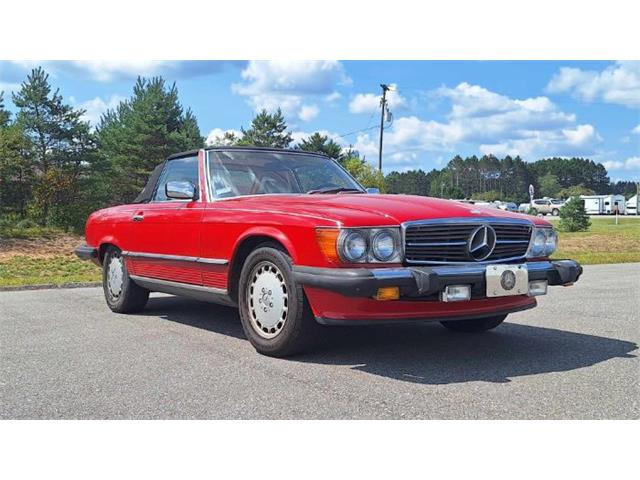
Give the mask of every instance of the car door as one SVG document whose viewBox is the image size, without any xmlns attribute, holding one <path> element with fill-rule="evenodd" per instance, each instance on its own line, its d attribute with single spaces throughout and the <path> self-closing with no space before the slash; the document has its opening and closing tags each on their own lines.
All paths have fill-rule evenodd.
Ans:
<svg viewBox="0 0 640 480">
<path fill-rule="evenodd" d="M 203 209 L 202 195 L 198 187 L 196 199 L 177 200 L 167 197 L 166 185 L 170 182 L 190 182 L 196 187 L 200 186 L 199 177 L 199 163 L 197 155 L 192 155 L 168 160 L 160 176 L 151 201 L 137 206 L 132 215 L 132 248 L 127 254 L 129 261 L 128 265 L 132 274 L 147 277 L 182 283 L 202 285 L 202 277 L 197 260 L 199 256 L 201 228 Z"/>
</svg>

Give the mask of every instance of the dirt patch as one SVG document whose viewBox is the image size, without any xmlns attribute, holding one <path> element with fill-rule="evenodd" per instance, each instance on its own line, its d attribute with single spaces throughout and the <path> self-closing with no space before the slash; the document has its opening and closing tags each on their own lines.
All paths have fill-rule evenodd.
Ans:
<svg viewBox="0 0 640 480">
<path fill-rule="evenodd" d="M 50 258 L 65 255 L 73 256 L 75 247 L 84 243 L 84 239 L 82 236 L 66 234 L 61 234 L 53 236 L 29 239 L 14 238 L 8 239 L 4 238 L 0 238 L 0 261 L 10 259 L 17 256 L 22 256 L 26 255 L 35 258 Z"/>
</svg>

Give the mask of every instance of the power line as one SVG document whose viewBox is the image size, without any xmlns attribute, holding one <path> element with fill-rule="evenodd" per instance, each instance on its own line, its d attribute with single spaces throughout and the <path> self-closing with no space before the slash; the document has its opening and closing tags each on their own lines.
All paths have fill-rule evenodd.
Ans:
<svg viewBox="0 0 640 480">
<path fill-rule="evenodd" d="M 337 135 L 337 137 L 343 138 L 354 134 L 370 130 L 376 129 L 378 128 L 377 124 L 376 126 L 373 126 L 362 129 L 349 132 L 342 134 Z"/>
</svg>

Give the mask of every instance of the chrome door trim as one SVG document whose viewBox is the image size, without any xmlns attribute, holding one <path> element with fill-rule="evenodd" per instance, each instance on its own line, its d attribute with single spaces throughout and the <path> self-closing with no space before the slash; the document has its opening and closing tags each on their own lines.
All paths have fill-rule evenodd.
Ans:
<svg viewBox="0 0 640 480">
<path fill-rule="evenodd" d="M 219 265 L 227 265 L 230 261 L 223 259 L 219 259 L 199 257 L 187 256 L 160 254 L 141 252 L 123 251 L 121 254 L 126 257 L 135 258 L 143 258 L 163 260 L 188 262 L 208 264 Z"/>
<path fill-rule="evenodd" d="M 184 289 L 196 291 L 221 295 L 227 295 L 227 290 L 214 287 L 210 287 L 179 282 L 177 282 L 136 275 L 130 275 L 130 278 L 135 281 L 139 281 L 147 283 L 152 283 L 160 286 L 177 287 Z"/>
</svg>

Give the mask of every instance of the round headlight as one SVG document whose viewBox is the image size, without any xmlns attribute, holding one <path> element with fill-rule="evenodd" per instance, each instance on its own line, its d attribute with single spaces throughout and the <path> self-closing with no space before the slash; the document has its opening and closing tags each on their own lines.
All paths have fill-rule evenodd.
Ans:
<svg viewBox="0 0 640 480">
<path fill-rule="evenodd" d="M 545 245 L 545 250 L 544 255 L 548 256 L 554 253 L 557 248 L 558 239 L 557 234 L 554 229 L 550 229 L 547 233 Z"/>
<path fill-rule="evenodd" d="M 543 256 L 544 255 L 547 236 L 543 229 L 536 229 L 534 239 L 532 246 L 531 251 L 533 257 Z"/>
<path fill-rule="evenodd" d="M 350 261 L 359 261 L 366 255 L 367 249 L 367 241 L 361 232 L 351 232 L 346 235 L 343 244 L 343 252 L 346 259 Z"/>
<path fill-rule="evenodd" d="M 376 259 L 380 261 L 386 261 L 390 260 L 393 256 L 395 252 L 395 241 L 394 237 L 390 232 L 386 231 L 382 231 L 377 233 L 373 239 L 372 244 L 373 253 Z"/>
</svg>

